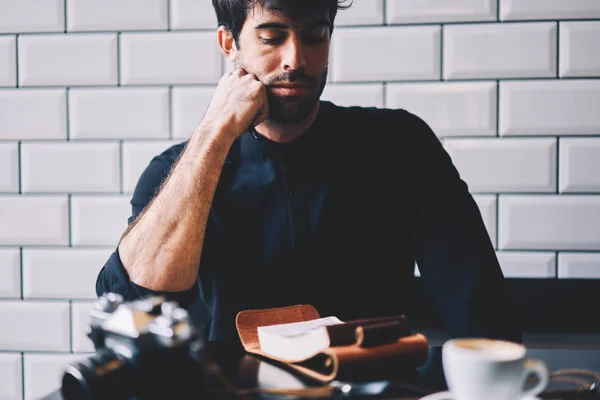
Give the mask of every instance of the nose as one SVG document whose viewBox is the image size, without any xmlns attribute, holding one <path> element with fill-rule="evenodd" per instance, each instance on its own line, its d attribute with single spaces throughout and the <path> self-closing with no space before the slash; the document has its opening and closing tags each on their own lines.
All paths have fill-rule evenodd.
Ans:
<svg viewBox="0 0 600 400">
<path fill-rule="evenodd" d="M 298 38 L 293 38 L 293 37 L 288 40 L 284 49 L 284 53 L 282 59 L 282 69 L 285 71 L 298 70 L 304 68 L 306 65 L 306 60 L 304 55 L 304 51 L 300 42 Z"/>
</svg>

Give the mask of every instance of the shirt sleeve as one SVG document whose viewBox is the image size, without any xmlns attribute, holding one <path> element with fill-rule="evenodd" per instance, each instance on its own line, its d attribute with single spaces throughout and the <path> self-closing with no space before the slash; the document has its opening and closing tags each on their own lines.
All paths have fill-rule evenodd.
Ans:
<svg viewBox="0 0 600 400">
<path fill-rule="evenodd" d="M 414 141 L 413 161 L 419 165 L 415 179 L 417 212 L 415 218 L 415 257 L 421 276 L 444 323 L 453 337 L 478 336 L 522 342 L 522 334 L 516 306 L 511 297 L 494 249 L 477 205 L 442 144 L 427 124 L 418 117 L 409 113 Z"/>
<path fill-rule="evenodd" d="M 130 301 L 154 295 L 162 295 L 169 300 L 175 301 L 181 306 L 187 309 L 198 296 L 198 288 L 196 284 L 187 291 L 177 292 L 160 292 L 151 290 L 133 283 L 130 279 L 120 257 L 118 248 L 116 248 L 99 272 L 96 282 L 96 295 L 100 296 L 105 293 L 112 292 L 122 295 L 126 301 Z M 175 159 L 178 154 L 176 145 L 158 156 L 154 157 L 142 174 L 137 184 L 130 202 L 132 207 L 132 213 L 128 220 L 128 224 L 132 223 L 157 193 L 162 181 L 166 178 Z"/>
</svg>

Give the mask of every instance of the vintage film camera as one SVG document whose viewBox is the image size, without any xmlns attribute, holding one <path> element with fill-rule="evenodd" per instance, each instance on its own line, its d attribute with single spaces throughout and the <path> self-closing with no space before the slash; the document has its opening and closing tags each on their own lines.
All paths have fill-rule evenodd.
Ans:
<svg viewBox="0 0 600 400">
<path fill-rule="evenodd" d="M 200 331 L 189 322 L 187 311 L 161 296 L 156 296 L 130 302 L 124 302 L 122 296 L 114 293 L 107 293 L 99 298 L 94 304 L 90 314 L 90 324 L 87 334 L 94 343 L 95 353 L 84 359 L 65 366 L 62 379 L 61 394 L 64 400 L 95 400 L 104 399 L 119 400 L 174 399 L 185 398 L 185 394 L 194 393 L 194 397 L 201 398 L 204 389 L 203 352 L 204 341 Z"/>
</svg>

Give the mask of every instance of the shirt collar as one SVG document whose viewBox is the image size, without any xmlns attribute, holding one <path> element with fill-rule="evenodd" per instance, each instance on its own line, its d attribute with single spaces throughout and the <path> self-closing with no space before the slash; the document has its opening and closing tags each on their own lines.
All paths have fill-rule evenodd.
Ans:
<svg viewBox="0 0 600 400">
<path fill-rule="evenodd" d="M 256 131 L 253 127 L 249 129 L 239 138 L 227 157 L 226 163 L 233 163 L 237 158 L 250 159 L 258 158 L 267 159 L 289 157 L 296 155 L 305 155 L 315 146 L 319 146 L 319 141 L 323 139 L 322 135 L 325 133 L 323 128 L 324 122 L 332 104 L 325 101 L 321 101 L 320 108 L 315 120 L 309 129 L 300 136 L 292 141 L 287 143 L 278 143 L 267 138 Z"/>
</svg>

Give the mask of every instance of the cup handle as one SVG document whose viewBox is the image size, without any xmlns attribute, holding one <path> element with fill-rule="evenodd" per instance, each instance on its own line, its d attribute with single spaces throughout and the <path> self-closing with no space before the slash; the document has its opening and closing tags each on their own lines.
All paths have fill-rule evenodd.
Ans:
<svg viewBox="0 0 600 400">
<path fill-rule="evenodd" d="M 549 382 L 549 372 L 547 367 L 545 363 L 540 360 L 530 359 L 525 361 L 524 365 L 523 378 L 523 383 L 530 374 L 534 374 L 538 376 L 539 380 L 536 386 L 526 391 L 523 391 L 521 398 L 534 397 L 543 391 L 547 386 Z"/>
</svg>

